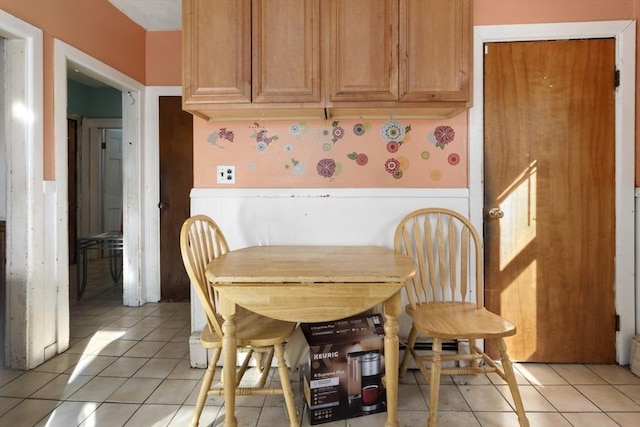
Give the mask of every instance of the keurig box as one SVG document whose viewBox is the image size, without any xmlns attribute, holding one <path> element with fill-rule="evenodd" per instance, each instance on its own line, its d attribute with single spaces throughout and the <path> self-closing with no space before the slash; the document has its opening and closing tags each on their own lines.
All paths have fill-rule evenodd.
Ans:
<svg viewBox="0 0 640 427">
<path fill-rule="evenodd" d="M 331 322 L 303 324 L 300 326 L 309 347 L 307 355 L 301 361 L 301 382 L 302 392 L 308 407 L 309 419 L 311 425 L 386 411 L 386 393 L 384 377 L 384 332 L 382 314 L 367 314 Z"/>
</svg>

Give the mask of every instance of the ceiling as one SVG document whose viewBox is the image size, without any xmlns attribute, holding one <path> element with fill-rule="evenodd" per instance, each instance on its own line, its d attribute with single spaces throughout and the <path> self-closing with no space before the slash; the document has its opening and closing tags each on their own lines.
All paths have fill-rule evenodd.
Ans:
<svg viewBox="0 0 640 427">
<path fill-rule="evenodd" d="M 112 4 L 139 25 L 148 31 L 176 31 L 181 29 L 181 0 L 107 0 Z"/>
</svg>

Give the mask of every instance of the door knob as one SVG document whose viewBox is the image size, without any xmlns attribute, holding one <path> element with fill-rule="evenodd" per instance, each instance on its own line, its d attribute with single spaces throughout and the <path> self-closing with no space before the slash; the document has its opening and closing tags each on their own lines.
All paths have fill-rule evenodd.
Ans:
<svg viewBox="0 0 640 427">
<path fill-rule="evenodd" d="M 164 210 L 168 208 L 168 203 L 164 202 L 160 202 L 158 205 L 158 207 L 160 210 Z"/>
<path fill-rule="evenodd" d="M 504 217 L 504 213 L 501 209 L 497 208 L 493 208 L 489 210 L 488 215 L 490 219 L 500 219 Z"/>
</svg>

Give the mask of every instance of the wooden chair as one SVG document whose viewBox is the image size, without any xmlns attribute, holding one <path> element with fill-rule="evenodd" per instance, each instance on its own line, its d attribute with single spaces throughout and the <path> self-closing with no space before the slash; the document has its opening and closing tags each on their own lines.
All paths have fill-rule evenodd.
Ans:
<svg viewBox="0 0 640 427">
<path fill-rule="evenodd" d="M 516 327 L 507 320 L 485 309 L 483 301 L 483 248 L 478 233 L 467 219 L 458 213 L 447 209 L 429 208 L 414 211 L 403 218 L 396 228 L 394 239 L 395 249 L 413 257 L 418 265 L 418 272 L 407 284 L 405 288 L 409 302 L 405 310 L 412 318 L 413 322 L 400 370 L 400 377 L 406 373 L 411 355 L 430 386 L 429 414 L 428 427 L 437 426 L 440 375 L 463 375 L 495 372 L 507 382 L 512 395 L 520 426 L 529 426 L 524 409 L 514 373 L 503 338 L 516 334 Z M 469 340 L 470 354 L 442 354 L 442 340 Z M 501 366 L 494 362 L 476 343 L 477 339 L 495 340 L 500 354 Z M 415 347 L 418 334 L 432 339 L 432 354 L 418 354 Z M 449 362 L 445 368 L 442 362 Z"/>
<path fill-rule="evenodd" d="M 289 415 L 291 426 L 298 426 L 298 419 L 288 371 L 284 358 L 284 343 L 294 332 L 296 324 L 267 318 L 239 307 L 236 314 L 238 346 L 247 348 L 248 352 L 236 375 L 236 395 L 264 395 L 283 394 Z M 212 387 L 216 367 L 221 353 L 223 332 L 222 327 L 223 319 L 217 311 L 218 297 L 214 284 L 210 283 L 205 276 L 206 267 L 211 260 L 228 252 L 228 244 L 220 229 L 212 219 L 204 215 L 197 215 L 187 219 L 181 228 L 180 243 L 182 257 L 188 275 L 201 302 L 208 322 L 203 328 L 201 335 L 201 342 L 204 347 L 213 350 L 210 362 L 205 374 L 191 423 L 191 427 L 197 427 L 208 395 L 224 396 L 224 387 Z M 258 385 L 250 387 L 240 387 L 241 381 L 255 352 L 267 353 L 256 359 L 260 362 L 258 368 L 262 370 Z M 264 388 L 269 373 L 274 352 L 276 356 L 281 383 L 281 388 Z"/>
</svg>

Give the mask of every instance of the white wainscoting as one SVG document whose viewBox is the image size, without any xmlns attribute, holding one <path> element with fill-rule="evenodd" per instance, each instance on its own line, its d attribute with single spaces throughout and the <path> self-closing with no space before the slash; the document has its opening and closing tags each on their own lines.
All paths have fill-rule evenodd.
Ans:
<svg viewBox="0 0 640 427">
<path fill-rule="evenodd" d="M 414 209 L 425 207 L 447 207 L 469 216 L 469 189 L 404 189 L 194 189 L 191 193 L 191 214 L 207 214 L 215 220 L 222 229 L 232 250 L 239 248 L 256 245 L 376 245 L 392 247 L 395 227 L 402 217 Z M 205 367 L 207 363 L 206 355 L 199 343 L 199 328 L 205 324 L 204 314 L 196 295 L 192 295 L 191 323 L 192 327 L 191 366 Z M 400 329 L 399 336 L 407 337 L 410 327 L 410 319 L 404 313 L 399 319 Z"/>
</svg>

